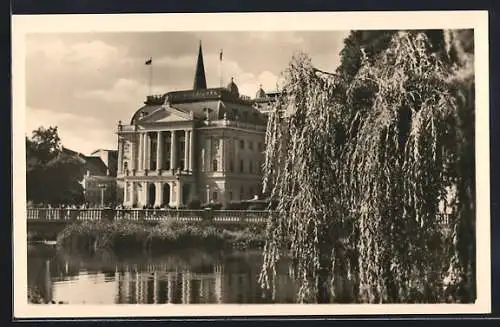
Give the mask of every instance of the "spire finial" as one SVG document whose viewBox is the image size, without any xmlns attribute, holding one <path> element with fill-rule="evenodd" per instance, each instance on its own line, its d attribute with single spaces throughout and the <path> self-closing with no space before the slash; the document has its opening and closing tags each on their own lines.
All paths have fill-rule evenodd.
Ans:
<svg viewBox="0 0 500 327">
<path fill-rule="evenodd" d="M 193 88 L 194 90 L 201 89 L 205 89 L 207 88 L 206 81 L 204 65 L 203 60 L 202 47 L 201 40 L 199 40 L 199 49 L 196 67 L 194 81 Z"/>
</svg>

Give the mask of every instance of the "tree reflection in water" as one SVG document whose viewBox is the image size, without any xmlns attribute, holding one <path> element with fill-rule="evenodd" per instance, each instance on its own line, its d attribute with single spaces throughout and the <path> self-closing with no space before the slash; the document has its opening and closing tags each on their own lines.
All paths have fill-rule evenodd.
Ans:
<svg viewBox="0 0 500 327">
<path fill-rule="evenodd" d="M 122 303 L 135 304 L 155 304 L 172 303 L 176 304 L 205 303 L 295 303 L 295 289 L 288 275 L 288 262 L 283 261 L 276 278 L 275 297 L 273 302 L 271 292 L 263 291 L 260 287 L 258 281 L 262 260 L 261 252 L 226 252 L 208 253 L 201 250 L 177 251 L 168 255 L 153 257 L 140 257 L 118 258 L 107 252 L 94 257 L 82 257 L 58 252 L 54 249 L 49 249 L 37 245 L 28 252 L 28 286 L 31 294 L 39 294 L 42 303 L 60 302 L 74 304 Z"/>
</svg>

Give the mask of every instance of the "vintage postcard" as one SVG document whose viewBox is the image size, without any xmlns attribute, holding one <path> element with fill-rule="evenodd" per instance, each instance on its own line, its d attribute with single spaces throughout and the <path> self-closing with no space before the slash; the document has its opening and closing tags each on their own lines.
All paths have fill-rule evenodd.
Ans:
<svg viewBox="0 0 500 327">
<path fill-rule="evenodd" d="M 14 225 L 14 314 L 15 318 L 320 315 L 490 313 L 491 307 L 489 181 L 489 149 L 488 16 L 486 11 L 390 12 L 101 15 L 56 15 L 14 16 L 12 29 Z"/>
</svg>

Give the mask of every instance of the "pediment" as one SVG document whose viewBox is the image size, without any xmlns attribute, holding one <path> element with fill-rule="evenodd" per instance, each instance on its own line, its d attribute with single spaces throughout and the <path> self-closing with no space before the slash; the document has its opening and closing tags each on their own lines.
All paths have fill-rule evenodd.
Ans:
<svg viewBox="0 0 500 327">
<path fill-rule="evenodd" d="M 168 106 L 163 106 L 158 109 L 154 111 L 150 114 L 140 119 L 138 122 L 142 124 L 147 123 L 161 123 L 174 122 L 191 121 L 193 118 L 191 114 L 179 109 Z"/>
</svg>

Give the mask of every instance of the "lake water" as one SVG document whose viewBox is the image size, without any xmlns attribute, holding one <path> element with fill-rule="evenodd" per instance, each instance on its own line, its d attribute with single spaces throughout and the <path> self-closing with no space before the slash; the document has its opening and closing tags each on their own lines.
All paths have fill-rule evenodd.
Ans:
<svg viewBox="0 0 500 327">
<path fill-rule="evenodd" d="M 88 304 L 117 304 L 126 303 L 130 304 L 179 303 L 294 303 L 296 291 L 288 273 L 289 262 L 284 261 L 280 263 L 275 281 L 274 291 L 260 289 L 258 278 L 262 262 L 261 252 L 207 252 L 200 250 L 179 251 L 159 256 L 137 256 L 125 258 L 117 258 L 110 253 L 97 256 L 84 258 L 57 252 L 53 246 L 41 245 L 30 245 L 28 252 L 28 285 L 31 294 L 38 294 L 44 303 Z"/>
</svg>

